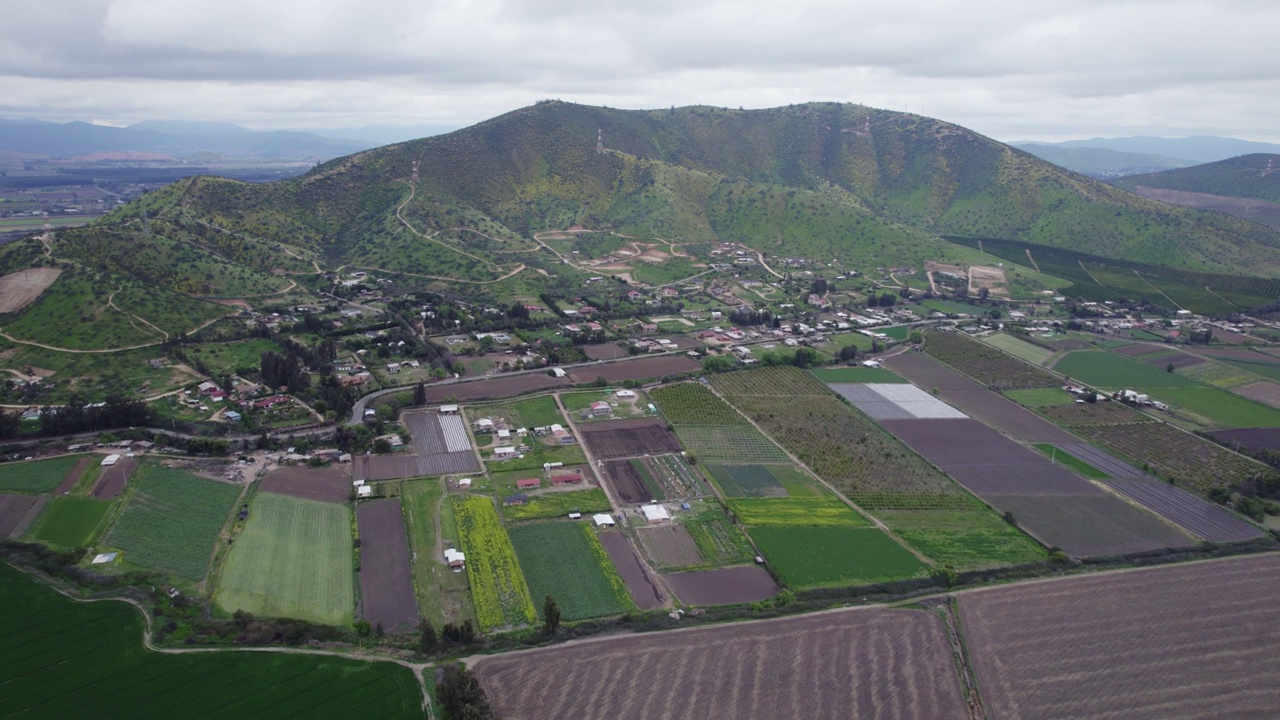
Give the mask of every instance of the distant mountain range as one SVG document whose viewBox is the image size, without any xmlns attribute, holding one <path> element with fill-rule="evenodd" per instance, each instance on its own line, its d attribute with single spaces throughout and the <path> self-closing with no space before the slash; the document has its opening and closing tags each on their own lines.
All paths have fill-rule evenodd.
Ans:
<svg viewBox="0 0 1280 720">
<path fill-rule="evenodd" d="M 1114 185 L 1141 195 L 1173 204 L 1228 213 L 1255 222 L 1280 228 L 1280 154 L 1259 153 L 1241 156 L 1186 168 L 1150 174 L 1136 175 L 1112 181 Z"/>
<path fill-rule="evenodd" d="M 1010 144 L 1060 166 L 1096 177 L 1114 177 L 1155 172 L 1217 161 L 1248 154 L 1265 153 L 1280 153 L 1280 144 L 1276 144 L 1213 136 L 1197 136 L 1174 138 L 1136 136 L 1117 138 L 1098 138 L 1051 143 L 1041 142 L 1015 142 Z"/>
<path fill-rule="evenodd" d="M 227 160 L 281 161 L 322 161 L 366 149 L 377 144 L 355 140 L 331 138 L 308 132 L 280 131 L 253 131 L 228 123 L 171 122 L 147 121 L 127 127 L 113 127 L 80 122 L 56 123 L 34 120 L 0 120 L 0 151 L 11 151 L 60 158 L 70 158 L 97 154 L 150 153 L 172 157 L 181 160 L 200 155 L 200 162 L 209 162 L 214 155 Z"/>
</svg>

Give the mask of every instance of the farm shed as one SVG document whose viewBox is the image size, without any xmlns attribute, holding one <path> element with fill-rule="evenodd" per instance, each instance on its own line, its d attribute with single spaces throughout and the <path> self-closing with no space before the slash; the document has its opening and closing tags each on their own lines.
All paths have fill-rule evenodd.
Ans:
<svg viewBox="0 0 1280 720">
<path fill-rule="evenodd" d="M 118 454 L 110 454 L 104 458 L 101 462 L 101 467 L 110 467 L 116 464 L 122 457 Z"/>
<path fill-rule="evenodd" d="M 523 505 L 527 503 L 529 495 L 521 493 L 506 496 L 503 500 L 503 506 Z"/>
<path fill-rule="evenodd" d="M 612 516 L 613 515 L 603 513 L 601 514 L 597 514 L 593 516 L 593 520 L 598 527 L 614 527 L 616 523 Z"/>
<path fill-rule="evenodd" d="M 470 488 L 472 483 L 472 478 L 461 478 L 457 480 L 457 486 L 460 488 Z"/>
<path fill-rule="evenodd" d="M 507 429 L 501 429 L 497 431 L 497 438 L 500 440 L 506 440 L 510 439 L 511 435 L 511 431 Z"/>
<path fill-rule="evenodd" d="M 492 432 L 494 429 L 494 421 L 489 418 L 481 418 L 475 422 L 475 425 L 477 432 Z"/>
<path fill-rule="evenodd" d="M 455 404 L 450 405 L 444 405 L 440 406 L 439 411 L 440 414 L 448 415 L 449 414 L 457 414 L 459 411 L 459 406 Z"/>
<path fill-rule="evenodd" d="M 537 478 L 524 478 L 517 481 L 516 485 L 518 489 L 532 489 L 540 487 L 541 481 Z"/>
<path fill-rule="evenodd" d="M 558 378 L 562 378 L 566 376 L 566 372 L 560 368 L 553 368 L 552 372 L 553 372 L 554 377 Z"/>
<path fill-rule="evenodd" d="M 514 457 L 516 453 L 515 447 L 510 446 L 502 446 L 494 449 L 494 459 L 508 459 Z"/>
<path fill-rule="evenodd" d="M 551 482 L 553 486 L 557 485 L 572 484 L 580 482 L 583 479 L 579 472 L 567 472 L 569 473 L 557 474 L 553 474 L 551 477 Z"/>
<path fill-rule="evenodd" d="M 465 567 L 465 553 L 452 548 L 444 549 L 444 558 L 449 567 L 453 569 L 461 569 Z"/>
<path fill-rule="evenodd" d="M 235 411 L 226 411 L 224 416 L 228 421 L 233 422 L 238 422 L 242 420 L 242 416 L 239 412 Z"/>
<path fill-rule="evenodd" d="M 649 524 L 660 524 L 670 521 L 670 516 L 664 506 L 655 504 L 643 506 L 640 509 Z"/>
<path fill-rule="evenodd" d="M 361 484 L 357 489 L 357 497 L 363 498 L 373 497 L 373 486 L 365 484 Z"/>
<path fill-rule="evenodd" d="M 626 389 L 617 391 L 616 396 L 617 398 L 632 399 L 636 397 L 636 393 L 631 390 L 624 390 Z"/>
</svg>

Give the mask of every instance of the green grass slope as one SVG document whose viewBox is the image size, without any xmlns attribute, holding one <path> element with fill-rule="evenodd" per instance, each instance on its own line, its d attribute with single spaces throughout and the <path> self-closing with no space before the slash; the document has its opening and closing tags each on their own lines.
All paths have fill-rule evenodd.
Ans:
<svg viewBox="0 0 1280 720">
<path fill-rule="evenodd" d="M 1134 192 L 1139 187 L 1156 188 L 1243 198 L 1252 198 L 1280 204 L 1280 154 L 1255 153 L 1190 167 L 1132 176 L 1115 180 L 1111 184 Z"/>
</svg>

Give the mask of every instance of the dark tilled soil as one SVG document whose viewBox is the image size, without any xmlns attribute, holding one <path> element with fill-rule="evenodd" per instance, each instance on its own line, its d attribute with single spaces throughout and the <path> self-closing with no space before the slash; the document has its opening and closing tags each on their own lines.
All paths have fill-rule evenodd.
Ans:
<svg viewBox="0 0 1280 720">
<path fill-rule="evenodd" d="M 664 355 L 662 356 L 607 363 L 574 369 L 569 375 L 575 383 L 589 383 L 603 377 L 607 383 L 616 383 L 628 380 L 644 380 L 663 377 L 669 375 L 699 371 L 702 365 L 685 355 Z"/>
<path fill-rule="evenodd" d="M 652 501 L 653 497 L 637 470 L 632 466 L 629 460 L 611 460 L 604 462 L 603 467 L 605 477 L 620 500 L 625 503 L 643 503 Z"/>
<path fill-rule="evenodd" d="M 0 494 L 0 538 L 14 539 L 20 537 L 29 527 L 47 500 L 44 496 Z"/>
<path fill-rule="evenodd" d="M 579 427 L 580 432 L 591 453 L 598 459 L 607 459 L 676 452 L 681 450 L 679 442 L 671 432 L 667 431 L 664 423 L 660 420 L 645 418 L 592 424 L 588 427 Z"/>
<path fill-rule="evenodd" d="M 1280 697 L 1280 666 L 1274 660 L 1280 643 L 1280 603 L 1275 602 L 1275 579 L 1280 572 L 1280 552 L 1263 555 L 1115 573 L 1095 574 L 960 593 L 958 607 L 988 714 L 998 720 L 1122 717 L 1128 720 L 1190 720 L 1194 718 L 1274 718 Z"/>
<path fill-rule="evenodd" d="M 302 466 L 284 467 L 273 471 L 263 478 L 260 490 L 289 496 L 335 503 L 349 503 L 351 490 L 350 465 L 337 464 L 321 468 Z"/>
<path fill-rule="evenodd" d="M 357 510 L 357 521 L 361 541 L 360 576 L 363 616 L 373 626 L 380 624 L 387 633 L 411 633 L 416 629 L 418 615 L 412 580 L 407 536 L 400 501 L 396 498 L 361 502 Z"/>
<path fill-rule="evenodd" d="M 640 559 L 637 551 L 625 535 L 617 530 L 599 533 L 599 539 L 627 586 L 639 609 L 647 610 L 663 606 L 663 598 L 652 579 L 648 575 Z"/>
<path fill-rule="evenodd" d="M 91 492 L 91 496 L 97 498 L 114 498 L 119 496 L 125 488 L 128 480 L 137 466 L 137 460 L 133 458 L 122 457 L 112 466 L 104 469 Z"/>
<path fill-rule="evenodd" d="M 63 480 L 55 490 L 54 495 L 60 495 L 65 494 L 71 490 L 83 474 L 94 464 L 101 461 L 97 456 L 88 456 L 80 459 L 75 466 L 71 469 Z"/>
<path fill-rule="evenodd" d="M 1244 428 L 1242 429 L 1230 429 L 1211 431 L 1207 433 L 1215 439 L 1226 444 L 1233 449 L 1238 445 L 1242 450 L 1255 451 L 1266 449 L 1280 451 L 1280 428 Z"/>
<path fill-rule="evenodd" d="M 671 720 L 694 718 L 845 720 L 852 718 L 939 720 L 969 718 L 942 619 L 926 611 L 875 609 L 836 612 L 759 622 L 721 625 L 677 632 L 616 636 L 580 643 L 481 659 L 474 670 L 498 712 L 508 720 L 560 718 L 608 718 L 612 720 Z"/>
<path fill-rule="evenodd" d="M 667 574 L 662 577 L 676 597 L 684 604 L 704 606 L 758 602 L 773 597 L 781 590 L 772 577 L 765 569 L 754 565 L 701 571 Z"/>
</svg>

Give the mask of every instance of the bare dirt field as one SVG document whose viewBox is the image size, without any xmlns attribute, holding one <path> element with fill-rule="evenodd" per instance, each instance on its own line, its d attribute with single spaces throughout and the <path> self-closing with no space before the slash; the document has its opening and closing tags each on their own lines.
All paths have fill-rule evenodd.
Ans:
<svg viewBox="0 0 1280 720">
<path fill-rule="evenodd" d="M 349 503 L 351 490 L 350 465 L 332 465 L 327 467 L 317 468 L 306 466 L 297 466 L 283 467 L 273 471 L 263 478 L 260 489 L 264 491 L 301 498 L 336 503 Z"/>
<path fill-rule="evenodd" d="M 988 289 L 989 294 L 999 296 L 1008 296 L 1007 280 L 1004 270 L 998 267 L 982 266 L 970 266 L 968 269 L 970 294 L 978 296 L 980 289 L 984 287 Z"/>
<path fill-rule="evenodd" d="M 474 669 L 499 713 L 508 720 L 559 718 L 609 718 L 613 720 L 674 720 L 678 718 L 788 719 L 965 718 L 967 714 L 942 619 L 923 611 L 868 609 L 625 637 L 616 637 L 482 659 Z"/>
<path fill-rule="evenodd" d="M 418 620 L 417 606 L 413 586 L 406 529 L 400 499 L 381 499 L 361 503 L 357 509 L 357 519 L 361 545 L 359 574 L 361 589 L 362 615 L 373 626 L 381 625 L 387 633 L 401 634 L 415 631 Z"/>
<path fill-rule="evenodd" d="M 20 537 L 28 529 L 43 507 L 48 498 L 40 496 L 0 494 L 0 538 L 14 539 Z"/>
<path fill-rule="evenodd" d="M 1207 434 L 1233 448 L 1238 447 L 1250 451 L 1265 449 L 1280 451 L 1280 428 L 1245 428 L 1241 429 L 1230 429 L 1210 431 Z"/>
<path fill-rule="evenodd" d="M 586 345 L 581 348 L 587 357 L 593 360 L 610 360 L 628 357 L 628 352 L 619 345 L 611 343 L 605 343 L 603 344 Z"/>
<path fill-rule="evenodd" d="M 1081 576 L 960 593 L 959 605 L 986 709 L 997 720 L 1052 720 L 1056 718 L 1122 718 L 1129 720 L 1275 717 L 1280 701 L 1280 665 L 1274 661 L 1280 644 L 1280 603 L 1275 602 L 1275 579 L 1280 572 L 1280 552 L 1262 555 L 1132 571 Z"/>
<path fill-rule="evenodd" d="M 1223 508 L 1213 504 L 1187 491 L 1155 478 L 1107 480 L 1106 484 L 1137 503 L 1199 537 L 1212 542 L 1234 542 L 1258 537 L 1262 531 Z"/>
<path fill-rule="evenodd" d="M 427 404 L 435 404 L 482 399 L 494 399 L 510 397 L 537 390 L 566 387 L 572 384 L 568 378 L 556 378 L 541 372 L 508 376 L 502 376 L 479 381 L 430 385 L 426 386 Z"/>
<path fill-rule="evenodd" d="M 991 505 L 1000 512 L 1010 512 L 1017 525 L 1049 547 L 1058 547 L 1070 556 L 1093 557 L 1193 546 L 1198 542 L 1169 523 L 1105 492 L 1097 495 L 1003 495 L 990 497 Z"/>
<path fill-rule="evenodd" d="M 646 610 L 662 607 L 664 600 L 654 581 L 649 575 L 644 566 L 637 551 L 627 537 L 618 531 L 599 532 L 599 538 L 611 560 L 626 584 L 639 609 Z"/>
<path fill-rule="evenodd" d="M 593 424 L 589 427 L 580 427 L 580 433 L 591 452 L 597 459 L 608 459 L 675 452 L 680 452 L 681 448 L 674 434 L 668 431 L 661 420 L 648 418 Z"/>
<path fill-rule="evenodd" d="M 669 375 L 699 371 L 702 367 L 699 363 L 685 355 L 662 355 L 660 356 L 615 362 L 576 368 L 569 373 L 574 383 L 589 383 L 603 377 L 607 383 L 616 383 L 628 380 L 643 380 L 663 377 Z"/>
<path fill-rule="evenodd" d="M 1138 358 L 1141 361 L 1162 368 L 1172 364 L 1175 369 L 1181 369 L 1205 362 L 1204 358 L 1179 352 L 1175 354 L 1166 356 L 1158 356 L 1150 355 Z"/>
<path fill-rule="evenodd" d="M 61 269 L 40 267 L 26 269 L 0 277 L 0 313 L 16 312 L 35 300 L 38 296 L 58 278 L 62 271 Z"/>
<path fill-rule="evenodd" d="M 104 469 L 90 493 L 93 498 L 114 498 L 119 496 L 125 488 L 129 478 L 137 467 L 137 460 L 133 458 L 122 457 L 113 465 Z"/>
<path fill-rule="evenodd" d="M 968 415 L 998 428 L 1012 437 L 1025 442 L 1076 442 L 1075 437 L 1041 417 L 928 357 L 920 353 L 906 353 L 886 360 L 888 366 L 922 388 L 939 388 L 938 397 Z"/>
<path fill-rule="evenodd" d="M 683 604 L 704 606 L 758 602 L 775 596 L 781 590 L 766 569 L 756 566 L 733 567 L 662 575 L 663 579 L 674 594 Z"/>
<path fill-rule="evenodd" d="M 655 527 L 638 529 L 636 535 L 647 552 L 654 565 L 658 568 L 677 568 L 693 566 L 705 562 L 693 538 L 683 526 L 672 524 Z"/>
<path fill-rule="evenodd" d="M 653 501 L 653 496 L 647 487 L 638 471 L 629 460 L 610 460 L 603 463 L 603 475 L 620 500 L 626 503 L 641 503 Z"/>
<path fill-rule="evenodd" d="M 92 455 L 81 458 L 73 468 L 71 469 L 63 480 L 55 490 L 53 494 L 58 495 L 65 494 L 71 490 L 80 478 L 91 466 L 100 461 L 98 457 Z"/>
<path fill-rule="evenodd" d="M 1135 357 L 1155 353 L 1167 349 L 1168 346 L 1144 343 L 1138 343 L 1118 348 L 1112 351 L 1119 354 L 1131 357 Z"/>
<path fill-rule="evenodd" d="M 1249 384 L 1241 387 L 1232 388 L 1232 392 L 1273 407 L 1280 408 L 1280 384 L 1269 380 Z"/>
<path fill-rule="evenodd" d="M 1280 364 L 1280 359 L 1266 353 L 1245 349 L 1223 349 L 1212 348 L 1208 349 L 1196 349 L 1195 354 L 1213 358 L 1268 364 Z"/>
</svg>

